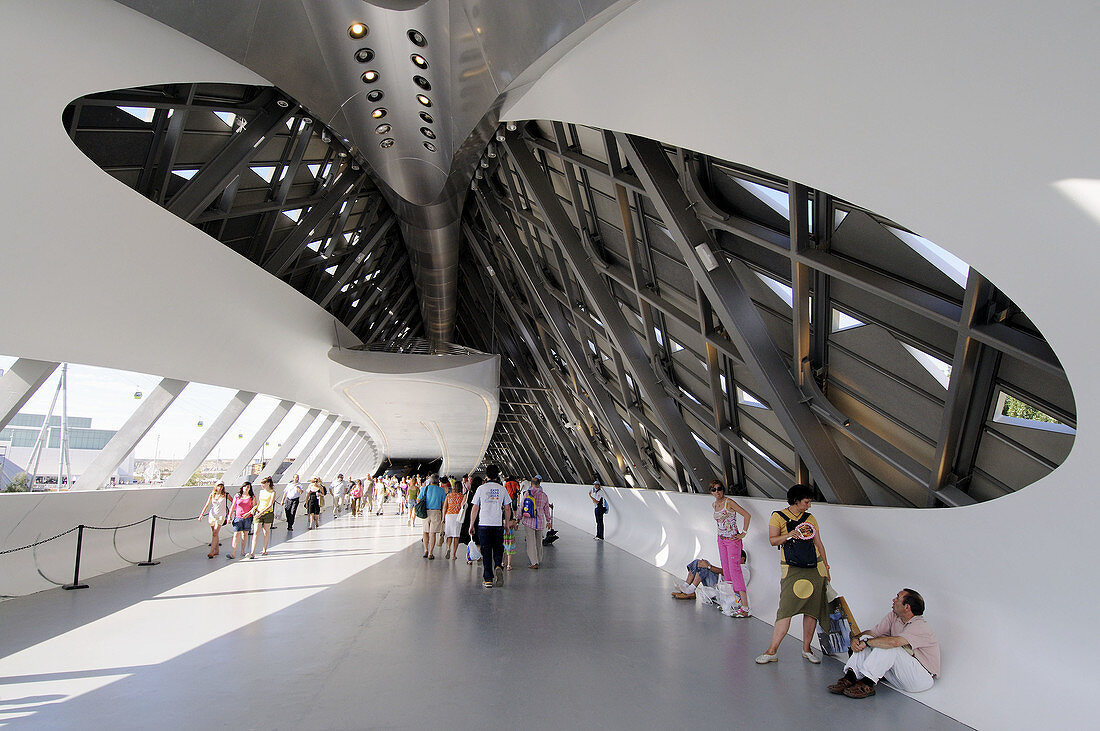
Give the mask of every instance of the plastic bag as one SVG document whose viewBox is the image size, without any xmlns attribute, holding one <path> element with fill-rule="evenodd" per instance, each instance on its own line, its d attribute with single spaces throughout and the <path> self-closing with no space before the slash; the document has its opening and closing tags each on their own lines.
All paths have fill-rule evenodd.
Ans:
<svg viewBox="0 0 1100 731">
<path fill-rule="evenodd" d="M 716 587 L 717 591 L 717 603 L 723 614 L 727 616 L 733 616 L 734 612 L 744 611 L 740 597 L 729 582 L 720 579 Z"/>
<path fill-rule="evenodd" d="M 482 558 L 482 554 L 476 544 L 472 541 L 468 544 L 467 553 L 467 561 L 471 562 L 480 560 Z"/>
</svg>

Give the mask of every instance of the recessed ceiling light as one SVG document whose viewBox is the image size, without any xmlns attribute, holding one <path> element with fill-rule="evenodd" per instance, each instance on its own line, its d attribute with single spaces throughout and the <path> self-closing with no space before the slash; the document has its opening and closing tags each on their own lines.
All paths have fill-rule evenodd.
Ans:
<svg viewBox="0 0 1100 731">
<path fill-rule="evenodd" d="M 418 54 L 412 54 L 410 58 L 414 64 L 419 68 L 424 69 L 428 69 L 428 64 L 425 58 Z"/>
<path fill-rule="evenodd" d="M 417 101 L 424 106 L 428 107 L 432 106 L 432 102 L 431 102 L 430 98 L 423 94 L 419 94 L 416 97 Z"/>
<path fill-rule="evenodd" d="M 375 89 L 367 93 L 366 97 L 368 101 L 375 102 L 380 101 L 384 96 L 384 91 Z"/>
<path fill-rule="evenodd" d="M 369 33 L 369 28 L 365 23 L 357 22 L 350 25 L 348 29 L 348 33 L 351 38 L 356 39 L 362 38 Z"/>
<path fill-rule="evenodd" d="M 382 135 L 387 133 L 391 131 L 391 124 L 384 123 L 377 126 L 375 130 L 377 134 Z"/>
<path fill-rule="evenodd" d="M 435 139 L 436 135 L 431 129 L 423 126 L 420 130 L 422 134 L 426 137 L 430 139 Z"/>
<path fill-rule="evenodd" d="M 395 143 L 395 140 L 392 138 L 387 138 L 382 140 L 379 144 L 380 147 L 384 149 L 392 147 Z"/>
<path fill-rule="evenodd" d="M 277 101 L 277 105 L 282 108 L 288 108 L 289 106 L 289 102 L 285 101 L 287 100 L 280 99 L 278 100 Z"/>
<path fill-rule="evenodd" d="M 422 89 L 426 91 L 431 89 L 431 85 L 429 81 L 423 76 L 416 75 L 412 78 L 415 84 Z"/>
<path fill-rule="evenodd" d="M 363 64 L 369 62 L 376 56 L 373 50 L 369 48 L 360 48 L 355 53 L 355 59 Z"/>
<path fill-rule="evenodd" d="M 407 34 L 411 42 L 420 47 L 424 47 L 428 44 L 426 38 L 422 33 L 414 29 L 410 29 Z"/>
<path fill-rule="evenodd" d="M 385 108 L 380 107 L 375 109 L 371 112 L 372 118 L 376 119 L 380 119 L 386 116 L 387 112 Z"/>
<path fill-rule="evenodd" d="M 373 83 L 377 81 L 379 77 L 379 72 L 373 69 L 367 71 L 362 74 L 362 80 L 366 83 Z"/>
<path fill-rule="evenodd" d="M 423 111 L 419 113 L 420 118 L 425 122 L 429 124 L 434 123 L 434 118 L 428 113 Z"/>
<path fill-rule="evenodd" d="M 434 152 L 436 151 L 436 147 L 433 143 L 426 141 L 423 144 L 426 149 L 430 152 Z"/>
</svg>

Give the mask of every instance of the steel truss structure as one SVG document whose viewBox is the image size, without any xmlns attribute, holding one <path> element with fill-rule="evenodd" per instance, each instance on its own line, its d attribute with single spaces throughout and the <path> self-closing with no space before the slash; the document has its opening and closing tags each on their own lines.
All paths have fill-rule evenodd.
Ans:
<svg viewBox="0 0 1100 731">
<path fill-rule="evenodd" d="M 499 132 L 484 153 L 463 213 L 456 344 L 502 355 L 500 418 L 485 457 L 516 473 L 552 479 L 700 492 L 717 475 L 738 494 L 780 497 L 793 482 L 811 483 L 830 502 L 895 506 L 955 506 L 999 497 L 1033 482 L 1063 462 L 1073 443 L 1076 415 L 1071 389 L 1054 353 L 1029 319 L 992 283 L 939 248 L 882 216 L 791 180 L 651 140 L 558 122 L 534 121 Z M 427 340 L 408 256 L 394 215 L 356 150 L 275 88 L 183 83 L 102 93 L 76 100 L 63 118 L 76 145 L 113 177 L 204 231 L 317 302 L 356 334 L 368 350 L 443 352 Z"/>
<path fill-rule="evenodd" d="M 363 163 L 343 139 L 315 119 L 297 103 L 273 88 L 223 84 L 177 84 L 121 90 L 91 95 L 74 101 L 64 112 L 64 123 L 73 142 L 91 159 L 119 181 L 196 226 L 318 303 L 366 342 L 400 342 L 423 334 L 422 318 L 414 296 L 408 256 L 393 214 Z"/>
<path fill-rule="evenodd" d="M 890 220 L 823 192 L 719 159 L 627 135 L 556 122 L 522 124 L 488 151 L 462 219 L 469 254 L 463 258 L 456 341 L 503 355 L 501 417 L 487 456 L 514 472 L 585 483 L 595 475 L 612 484 L 704 491 L 711 476 L 719 476 L 738 493 L 780 498 L 793 482 L 812 482 L 829 501 L 894 506 L 954 506 L 990 499 L 1019 489 L 1054 469 L 1071 450 L 1076 420 L 1072 391 L 1054 353 L 1026 316 L 994 285 L 965 265 L 953 275 L 950 256 Z M 1009 417 L 1006 403 L 1023 404 L 1029 419 Z"/>
</svg>

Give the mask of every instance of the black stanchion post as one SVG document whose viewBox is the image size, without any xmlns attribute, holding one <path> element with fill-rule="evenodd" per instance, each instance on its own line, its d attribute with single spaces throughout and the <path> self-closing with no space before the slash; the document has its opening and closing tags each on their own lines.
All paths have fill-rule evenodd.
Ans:
<svg viewBox="0 0 1100 731">
<path fill-rule="evenodd" d="M 88 585 L 79 583 L 79 575 L 83 532 L 85 525 L 78 525 L 78 531 L 76 549 L 76 554 L 73 584 L 63 586 L 64 589 L 69 590 L 88 588 Z"/>
<path fill-rule="evenodd" d="M 151 519 L 151 526 L 148 557 L 146 561 L 140 562 L 137 565 L 144 566 L 150 566 L 159 564 L 159 561 L 153 561 L 154 541 L 157 516 L 154 514 Z"/>
</svg>

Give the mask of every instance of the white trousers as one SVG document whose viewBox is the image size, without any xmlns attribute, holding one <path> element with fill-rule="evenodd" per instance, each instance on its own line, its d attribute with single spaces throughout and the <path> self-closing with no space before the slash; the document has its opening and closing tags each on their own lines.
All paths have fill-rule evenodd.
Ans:
<svg viewBox="0 0 1100 731">
<path fill-rule="evenodd" d="M 901 647 L 894 648 L 870 648 L 853 655 L 845 665 L 845 671 L 852 670 L 858 679 L 868 678 L 875 682 L 884 679 L 896 688 L 908 692 L 920 692 L 930 689 L 933 684 L 933 676 L 922 666 L 918 660 Z"/>
</svg>

